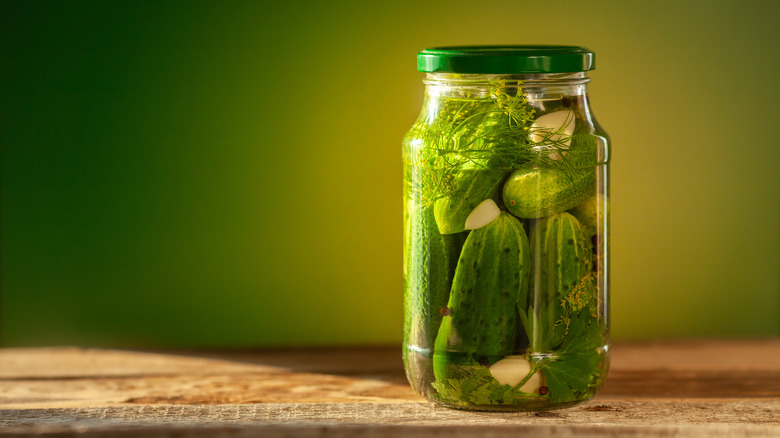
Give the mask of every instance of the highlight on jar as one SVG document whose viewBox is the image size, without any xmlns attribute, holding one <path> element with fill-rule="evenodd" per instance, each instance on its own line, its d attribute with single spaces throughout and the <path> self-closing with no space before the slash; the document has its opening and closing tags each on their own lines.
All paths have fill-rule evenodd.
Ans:
<svg viewBox="0 0 780 438">
<path fill-rule="evenodd" d="M 426 49 L 418 54 L 418 70 L 425 73 L 425 94 L 421 114 L 403 140 L 404 186 L 404 365 L 409 382 L 420 396 L 447 407 L 472 410 L 551 410 L 576 405 L 593 398 L 603 383 L 609 367 L 609 137 L 595 120 L 589 103 L 586 72 L 595 68 L 595 53 L 579 46 L 492 46 L 488 47 L 449 47 Z"/>
</svg>

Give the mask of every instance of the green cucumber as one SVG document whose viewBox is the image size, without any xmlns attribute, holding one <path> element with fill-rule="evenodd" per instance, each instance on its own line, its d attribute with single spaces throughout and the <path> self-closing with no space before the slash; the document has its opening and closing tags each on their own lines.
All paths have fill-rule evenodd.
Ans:
<svg viewBox="0 0 780 438">
<path fill-rule="evenodd" d="M 446 196 L 436 200 L 434 204 L 435 217 L 441 234 L 448 234 L 464 232 L 466 219 L 476 206 L 486 199 L 490 198 L 496 201 L 500 201 L 500 194 L 501 184 L 509 173 L 509 171 L 498 169 L 462 169 L 454 173 L 454 190 Z"/>
<path fill-rule="evenodd" d="M 512 173 L 503 187 L 503 200 L 506 207 L 511 213 L 520 218 L 537 218 L 549 216 L 565 211 L 581 203 L 594 192 L 596 180 L 596 172 L 592 169 L 576 169 L 566 171 L 558 168 L 548 167 L 540 168 L 526 168 L 517 170 Z"/>
<path fill-rule="evenodd" d="M 428 351 L 430 355 L 442 318 L 441 310 L 447 305 L 451 286 L 458 258 L 467 233 L 443 235 L 439 232 L 434 216 L 432 206 L 422 207 L 409 200 L 406 210 L 404 250 L 404 278 L 405 320 L 404 335 L 405 355 L 407 347 L 419 352 Z"/>
<path fill-rule="evenodd" d="M 590 238 L 599 232 L 599 228 L 606 226 L 601 224 L 606 215 L 607 205 L 607 198 L 600 193 L 593 195 L 580 204 L 571 209 L 569 212 L 578 219 L 581 224 L 586 230 Z"/>
<path fill-rule="evenodd" d="M 452 362 L 471 362 L 485 358 L 494 360 L 513 353 L 519 325 L 517 310 L 518 305 L 525 304 L 528 298 L 528 276 L 531 264 L 527 236 L 520 221 L 506 212 L 502 212 L 496 219 L 487 225 L 471 232 L 465 242 L 458 262 L 446 311 L 434 345 L 434 372 L 437 379 L 449 378 Z"/>
<path fill-rule="evenodd" d="M 530 244 L 532 264 L 531 287 L 535 310 L 545 309 L 543 314 L 537 315 L 541 326 L 533 332 L 540 340 L 543 336 L 549 343 L 554 340 L 550 335 L 551 330 L 565 320 L 567 309 L 571 310 L 571 303 L 577 302 L 579 307 L 572 310 L 579 310 L 583 307 L 595 305 L 595 294 L 590 293 L 593 279 L 591 271 L 592 261 L 592 250 L 590 240 L 585 230 L 574 216 L 565 212 L 539 220 L 531 231 Z M 543 353 L 552 346 L 538 340 L 531 343 L 538 346 Z M 585 295 L 578 294 L 583 291 L 588 291 Z"/>
<path fill-rule="evenodd" d="M 542 296 L 548 296 L 553 300 L 562 298 L 569 293 L 590 270 L 592 249 L 586 232 L 578 220 L 572 215 L 565 212 L 539 220 L 535 225 L 531 233 L 530 247 L 534 254 L 532 258 L 533 266 L 531 280 L 533 289 L 543 291 Z"/>
<path fill-rule="evenodd" d="M 506 207 L 511 213 L 520 218 L 540 218 L 566 211 L 581 203 L 594 193 L 596 184 L 596 172 L 594 167 L 597 163 L 599 143 L 595 136 L 588 133 L 579 133 L 572 136 L 571 148 L 559 153 L 561 158 L 541 165 L 537 163 L 529 163 L 512 173 L 503 186 L 503 200 Z"/>
<path fill-rule="evenodd" d="M 605 265 L 607 248 L 610 240 L 608 224 L 606 222 L 608 216 L 609 200 L 604 194 L 597 193 L 581 204 L 570 210 L 570 213 L 579 220 L 587 234 L 588 238 L 592 244 L 593 252 L 593 264 L 592 269 L 596 276 L 596 281 L 600 288 L 605 288 L 606 276 Z"/>
</svg>

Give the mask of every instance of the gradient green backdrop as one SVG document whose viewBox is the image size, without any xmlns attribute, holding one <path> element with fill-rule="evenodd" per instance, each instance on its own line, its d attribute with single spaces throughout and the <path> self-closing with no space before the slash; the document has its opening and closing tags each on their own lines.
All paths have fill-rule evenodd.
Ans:
<svg viewBox="0 0 780 438">
<path fill-rule="evenodd" d="M 776 336 L 780 334 L 780 146 L 778 137 L 780 1 L 412 1 L 376 3 L 356 0 L 328 2 L 161 1 L 4 1 L 0 6 L 0 143 L 2 147 L 2 345 L 183 346 L 240 346 L 400 342 L 402 322 L 401 275 L 401 138 L 418 114 L 422 97 L 422 74 L 415 71 L 417 50 L 436 45 L 506 43 L 585 45 L 598 53 L 591 91 L 594 112 L 612 137 L 613 337 Z"/>
</svg>

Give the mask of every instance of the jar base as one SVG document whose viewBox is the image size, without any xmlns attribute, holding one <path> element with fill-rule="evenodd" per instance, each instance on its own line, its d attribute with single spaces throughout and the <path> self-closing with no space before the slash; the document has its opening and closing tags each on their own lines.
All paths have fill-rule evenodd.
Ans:
<svg viewBox="0 0 780 438">
<path fill-rule="evenodd" d="M 540 412 L 560 410 L 569 408 L 583 404 L 593 399 L 595 395 L 581 400 L 557 403 L 551 403 L 547 401 L 544 403 L 538 403 L 530 402 L 527 404 L 503 405 L 461 405 L 446 402 L 432 398 L 425 398 L 430 402 L 438 406 L 462 411 L 481 412 Z"/>
</svg>

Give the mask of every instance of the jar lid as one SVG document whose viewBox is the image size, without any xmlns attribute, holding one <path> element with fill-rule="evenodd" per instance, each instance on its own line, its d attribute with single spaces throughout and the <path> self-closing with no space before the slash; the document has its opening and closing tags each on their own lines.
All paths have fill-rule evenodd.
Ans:
<svg viewBox="0 0 780 438">
<path fill-rule="evenodd" d="M 583 47 L 572 46 L 537 45 L 506 46 L 460 46 L 428 48 L 418 53 L 417 62 L 419 72 L 442 72 L 476 74 L 510 74 L 533 73 L 563 73 L 584 72 L 595 68 L 595 53 Z"/>
</svg>

